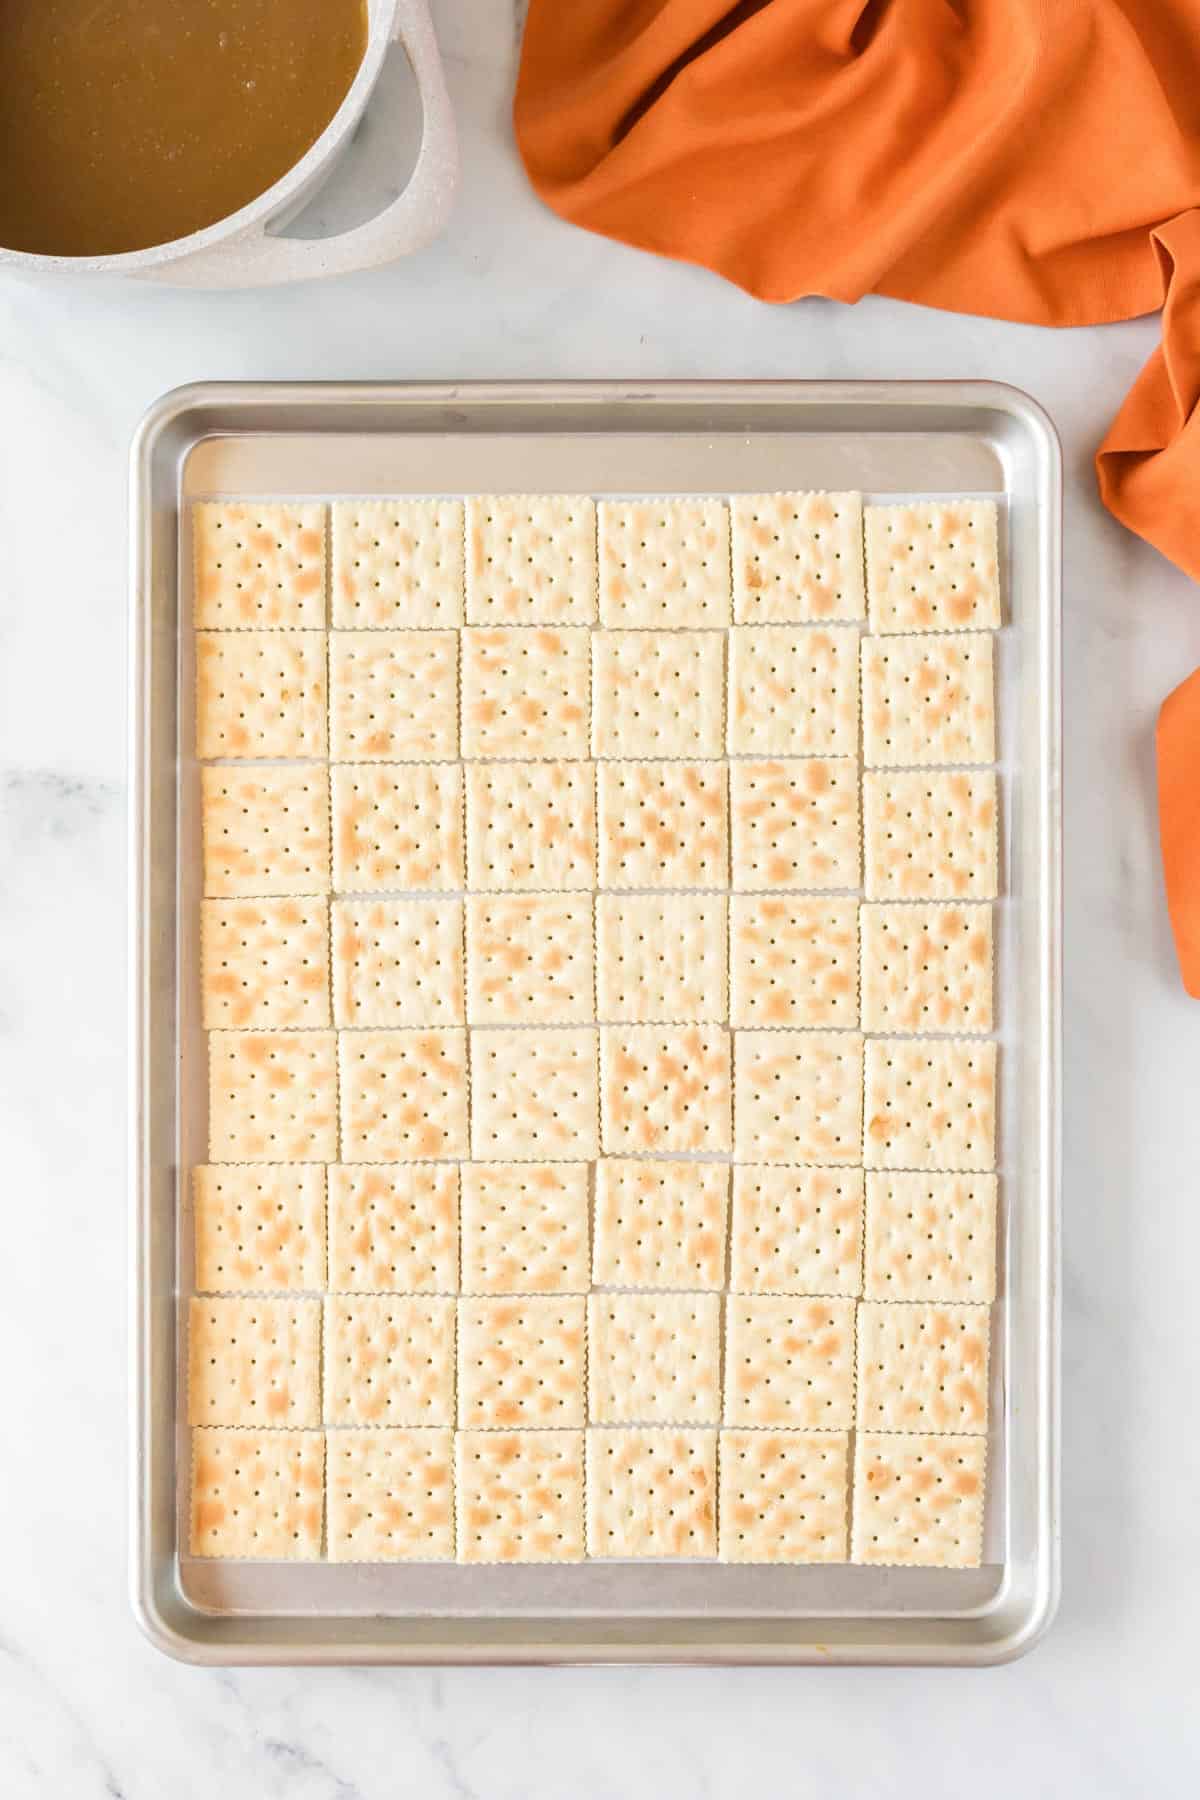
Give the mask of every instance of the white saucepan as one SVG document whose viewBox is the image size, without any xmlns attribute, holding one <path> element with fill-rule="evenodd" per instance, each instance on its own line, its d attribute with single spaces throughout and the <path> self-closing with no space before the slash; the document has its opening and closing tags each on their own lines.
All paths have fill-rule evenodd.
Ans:
<svg viewBox="0 0 1200 1800">
<path fill-rule="evenodd" d="M 455 127 L 427 0 L 367 0 L 368 29 L 365 55 L 348 93 L 328 126 L 304 156 L 279 181 L 235 214 L 188 236 L 140 251 L 98 256 L 40 255 L 0 248 L 0 268 L 46 274 L 113 273 L 201 288 L 249 287 L 333 275 L 385 264 L 420 247 L 439 234 L 449 213 L 457 183 L 458 166 Z M 314 240 L 287 239 L 274 234 L 300 211 L 328 175 L 363 117 L 392 42 L 401 44 L 413 69 L 423 110 L 421 148 L 410 179 L 399 196 L 368 222 L 332 237 Z"/>
</svg>

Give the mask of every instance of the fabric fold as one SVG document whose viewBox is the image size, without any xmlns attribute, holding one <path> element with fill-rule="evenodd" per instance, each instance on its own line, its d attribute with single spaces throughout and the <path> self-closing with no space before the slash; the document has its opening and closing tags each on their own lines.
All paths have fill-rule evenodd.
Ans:
<svg viewBox="0 0 1200 1800">
<path fill-rule="evenodd" d="M 1097 453 L 1096 466 L 1102 500 L 1115 517 L 1146 539 L 1194 579 L 1200 581 L 1200 209 L 1173 219 L 1152 233 L 1164 287 L 1163 341 L 1145 365 Z M 1200 762 L 1194 774 L 1200 785 Z"/>
<path fill-rule="evenodd" d="M 1156 736 L 1160 838 L 1168 909 L 1183 985 L 1190 996 L 1200 999 L 1200 670 L 1196 671 L 1167 697 L 1160 711 Z"/>
</svg>

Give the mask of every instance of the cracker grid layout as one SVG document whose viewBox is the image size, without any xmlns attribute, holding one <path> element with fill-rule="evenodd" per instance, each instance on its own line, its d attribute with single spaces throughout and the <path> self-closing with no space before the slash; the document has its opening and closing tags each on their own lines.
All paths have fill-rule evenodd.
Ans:
<svg viewBox="0 0 1200 1800">
<path fill-rule="evenodd" d="M 999 875 L 993 630 L 1001 624 L 995 505 L 971 500 L 867 508 L 853 494 L 625 500 L 550 495 L 194 507 L 195 740 L 203 842 L 201 1013 L 210 1051 L 210 1161 L 192 1173 L 195 1287 L 188 1351 L 195 1555 L 527 1563 L 606 1557 L 974 1565 L 981 1552 L 990 1303 L 996 1286 L 994 918 Z"/>
</svg>

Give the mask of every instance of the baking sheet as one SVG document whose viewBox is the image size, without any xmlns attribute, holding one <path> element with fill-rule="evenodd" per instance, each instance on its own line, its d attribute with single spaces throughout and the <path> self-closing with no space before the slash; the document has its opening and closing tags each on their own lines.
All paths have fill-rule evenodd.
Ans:
<svg viewBox="0 0 1200 1800">
<path fill-rule="evenodd" d="M 979 1660 L 1030 1631 L 1048 1609 L 1056 1564 L 1054 1407 L 1057 1077 L 1057 489 L 1053 439 L 1009 389 L 921 388 L 893 385 L 741 384 L 711 387 L 443 390 L 199 389 L 166 417 L 156 438 L 162 521 L 146 520 L 145 557 L 162 579 L 142 591 L 141 689 L 145 794 L 142 879 L 172 892 L 170 944 L 157 946 L 170 967 L 173 1021 L 152 1020 L 171 1050 L 174 1104 L 163 1103 L 164 1068 L 154 1074 L 161 1128 L 150 1151 L 168 1220 L 156 1215 L 156 1250 L 171 1229 L 170 1271 L 156 1333 L 160 1357 L 171 1351 L 172 1378 L 142 1370 L 145 1428 L 171 1469 L 171 1490 L 154 1534 L 140 1533 L 143 1580 L 169 1558 L 172 1607 L 188 1624 L 167 1647 L 213 1660 L 313 1657 L 521 1654 L 731 1655 L 945 1657 Z M 995 495 L 1002 508 L 1004 627 L 997 644 L 1001 772 L 1001 900 L 998 907 L 1000 1266 L 992 1336 L 992 1426 L 984 1567 L 975 1572 L 595 1562 L 558 1568 L 228 1563 L 177 1555 L 186 1538 L 187 1430 L 178 1379 L 180 1314 L 191 1280 L 185 1173 L 206 1155 L 206 1069 L 198 1005 L 199 836 L 192 743 L 190 593 L 186 506 L 195 497 L 557 491 L 603 494 L 762 491 L 806 487 L 859 487 L 871 498 L 967 493 Z M 143 917 L 152 939 L 165 921 Z"/>
</svg>

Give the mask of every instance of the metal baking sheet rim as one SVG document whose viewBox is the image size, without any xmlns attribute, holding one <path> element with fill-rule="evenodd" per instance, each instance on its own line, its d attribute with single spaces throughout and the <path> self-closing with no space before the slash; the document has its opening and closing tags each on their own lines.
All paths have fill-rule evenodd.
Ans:
<svg viewBox="0 0 1200 1800">
<path fill-rule="evenodd" d="M 1053 424 L 1036 402 L 1016 388 L 989 382 L 604 382 L 439 384 L 211 383 L 174 390 L 152 406 L 137 431 L 131 457 L 130 757 L 131 1347 L 131 1600 L 145 1635 L 167 1655 L 198 1664 L 408 1663 L 998 1664 L 1024 1654 L 1046 1633 L 1057 1607 L 1060 1576 L 1059 1438 L 1061 938 L 1061 452 Z M 644 431 L 829 433 L 984 435 L 983 421 L 1008 435 L 1004 479 L 1036 597 L 1039 701 L 1033 725 L 1040 776 L 1037 801 L 1037 1182 L 1029 1247 L 1037 1274 L 1032 1373 L 1008 1406 L 1022 1411 L 1034 1458 L 1026 1476 L 1030 1504 L 1018 1524 L 1032 1534 L 1016 1560 L 1010 1543 L 1001 1586 L 977 1612 L 734 1616 L 524 1617 L 206 1614 L 191 1605 L 178 1584 L 173 1428 L 175 1383 L 174 1206 L 156 1205 L 152 1161 L 165 1107 L 174 1118 L 174 995 L 157 982 L 163 942 L 175 943 L 174 855 L 165 869 L 152 828 L 153 758 L 168 740 L 174 757 L 177 694 L 164 698 L 151 670 L 153 600 L 165 593 L 177 605 L 178 482 L 186 455 L 206 437 L 295 433 L 375 436 L 404 430 L 405 418 L 433 412 L 446 432 L 579 430 L 595 434 Z"/>
</svg>

